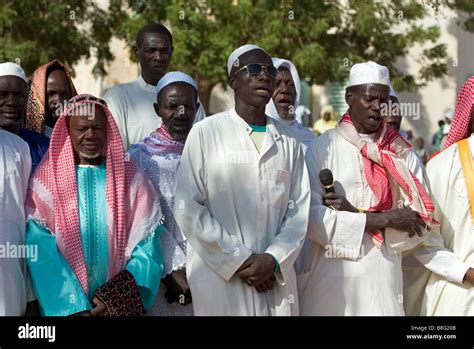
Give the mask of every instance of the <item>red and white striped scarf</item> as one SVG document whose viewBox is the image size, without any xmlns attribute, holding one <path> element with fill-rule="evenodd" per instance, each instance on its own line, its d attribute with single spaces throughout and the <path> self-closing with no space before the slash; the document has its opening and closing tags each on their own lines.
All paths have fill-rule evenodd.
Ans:
<svg viewBox="0 0 474 349">
<path fill-rule="evenodd" d="M 74 101 L 85 97 L 80 95 L 70 99 L 67 107 L 58 120 L 53 131 L 49 149 L 30 181 L 26 203 L 28 217 L 39 221 L 55 235 L 58 248 L 76 275 L 86 294 L 88 290 L 86 264 L 83 253 L 78 210 L 78 192 L 75 169 L 74 152 L 69 133 L 66 118 L 71 111 L 79 106 L 87 104 L 97 105 L 103 109 L 106 115 L 107 139 L 102 155 L 106 157 L 106 189 L 107 219 L 109 243 L 109 279 L 122 270 L 135 245 L 147 235 L 150 227 L 154 225 L 161 217 L 156 191 L 151 183 L 133 163 L 125 160 L 120 134 L 109 109 L 98 101 L 90 100 Z M 129 236 L 132 231 L 134 236 Z"/>
<path fill-rule="evenodd" d="M 409 207 L 416 211 L 425 222 L 429 225 L 434 225 L 438 223 L 432 217 L 434 206 L 425 187 L 418 180 L 409 170 L 404 161 L 400 155 L 411 148 L 410 144 L 404 140 L 402 136 L 396 131 L 387 128 L 384 121 L 377 132 L 376 142 L 372 142 L 362 139 L 357 131 L 349 114 L 345 114 L 339 122 L 336 128 L 337 132 L 345 139 L 356 147 L 362 155 L 365 179 L 373 193 L 378 200 L 377 204 L 367 209 L 369 211 L 383 211 L 392 209 L 394 206 L 389 178 L 393 180 L 398 186 L 403 199 L 407 202 Z M 380 245 L 385 240 L 381 231 L 369 231 L 369 233 Z"/>
<path fill-rule="evenodd" d="M 474 76 L 471 76 L 463 85 L 459 93 L 450 130 L 446 141 L 445 148 L 459 141 L 468 137 L 471 133 L 471 114 L 474 103 Z"/>
</svg>

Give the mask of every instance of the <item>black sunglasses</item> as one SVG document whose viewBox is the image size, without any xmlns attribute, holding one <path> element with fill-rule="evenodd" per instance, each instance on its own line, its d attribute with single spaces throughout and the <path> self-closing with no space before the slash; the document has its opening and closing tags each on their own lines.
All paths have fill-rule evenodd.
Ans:
<svg viewBox="0 0 474 349">
<path fill-rule="evenodd" d="M 278 69 L 273 66 L 274 65 L 270 65 L 259 63 L 250 63 L 240 68 L 232 74 L 234 76 L 244 70 L 247 70 L 248 75 L 257 76 L 261 73 L 262 69 L 271 77 L 275 78 L 276 77 L 278 73 Z"/>
</svg>

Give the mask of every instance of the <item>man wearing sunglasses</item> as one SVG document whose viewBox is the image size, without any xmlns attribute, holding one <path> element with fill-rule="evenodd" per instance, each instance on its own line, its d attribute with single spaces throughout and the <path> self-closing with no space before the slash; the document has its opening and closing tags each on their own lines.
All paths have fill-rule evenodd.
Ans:
<svg viewBox="0 0 474 349">
<path fill-rule="evenodd" d="M 194 315 L 298 315 L 296 280 L 293 264 L 300 250 L 306 233 L 309 211 L 309 182 L 302 149 L 293 130 L 282 123 L 265 115 L 265 107 L 272 96 L 277 72 L 269 55 L 260 47 L 253 45 L 245 45 L 233 51 L 228 60 L 228 84 L 234 90 L 235 108 L 199 122 L 190 131 L 183 153 L 178 175 L 174 211 L 176 220 L 187 239 L 187 276 L 193 299 Z"/>
</svg>

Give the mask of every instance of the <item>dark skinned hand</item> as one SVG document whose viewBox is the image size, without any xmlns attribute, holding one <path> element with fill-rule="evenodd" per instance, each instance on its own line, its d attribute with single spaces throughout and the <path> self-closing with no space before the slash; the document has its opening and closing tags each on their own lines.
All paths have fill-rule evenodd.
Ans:
<svg viewBox="0 0 474 349">
<path fill-rule="evenodd" d="M 465 275 L 463 282 L 464 281 L 469 282 L 470 284 L 474 286 L 474 268 L 469 268 Z"/>
<path fill-rule="evenodd" d="M 94 297 L 92 302 L 94 307 L 91 311 L 90 314 L 92 316 L 97 316 L 99 317 L 108 316 L 108 310 L 106 305 L 100 300 L 96 297 Z"/>
<path fill-rule="evenodd" d="M 258 285 L 255 286 L 255 290 L 256 289 L 258 293 L 263 293 L 269 291 L 273 289 L 274 285 L 276 279 L 274 274 L 272 274 L 270 278 L 270 279 L 267 280 Z"/>
<path fill-rule="evenodd" d="M 387 227 L 406 232 L 408 232 L 410 238 L 415 235 L 422 236 L 425 227 L 429 230 L 425 222 L 421 218 L 417 212 L 405 207 L 406 208 L 396 209 L 391 211 L 375 213 L 369 212 L 367 214 L 367 227 L 374 227 L 376 229 L 383 229 Z M 327 193 L 323 195 L 323 205 L 331 207 L 339 211 L 358 212 L 358 209 L 351 205 L 345 197 L 334 193 Z"/>
<path fill-rule="evenodd" d="M 264 253 L 251 255 L 236 272 L 239 277 L 242 281 L 250 286 L 256 287 L 257 292 L 266 292 L 273 288 L 274 279 L 272 280 L 273 273 L 275 266 L 275 262 L 271 256 Z"/>
<path fill-rule="evenodd" d="M 389 215 L 389 224 L 386 226 L 401 231 L 405 231 L 409 233 L 409 237 L 413 237 L 416 233 L 419 237 L 423 235 L 423 231 L 425 227 L 429 228 L 417 212 L 409 208 L 402 208 L 386 212 L 384 213 Z"/>
<path fill-rule="evenodd" d="M 358 212 L 357 208 L 356 208 L 350 204 L 348 200 L 343 196 L 333 193 L 327 193 L 323 195 L 323 204 L 328 207 L 333 208 L 339 211 Z"/>
<path fill-rule="evenodd" d="M 182 305 L 186 305 L 191 303 L 192 299 L 190 290 L 189 286 L 187 282 L 185 269 L 183 269 L 178 271 L 174 271 L 166 276 L 163 281 L 167 289 L 165 296 L 167 299 L 168 303 L 178 302 Z"/>
</svg>

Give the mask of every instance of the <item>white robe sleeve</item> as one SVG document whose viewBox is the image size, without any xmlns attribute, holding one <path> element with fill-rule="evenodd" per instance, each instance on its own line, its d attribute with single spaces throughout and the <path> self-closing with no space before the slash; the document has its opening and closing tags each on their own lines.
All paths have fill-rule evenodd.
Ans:
<svg viewBox="0 0 474 349">
<path fill-rule="evenodd" d="M 301 249 L 306 235 L 308 223 L 308 218 L 310 206 L 310 196 L 309 181 L 304 156 L 303 148 L 300 144 L 297 157 L 294 164 L 290 189 L 289 203 L 286 214 L 279 231 L 266 251 L 274 256 L 277 260 L 279 264 L 279 268 L 275 274 L 277 281 L 281 284 L 285 283 L 293 267 L 295 261 Z"/>
<path fill-rule="evenodd" d="M 104 100 L 106 101 L 108 108 L 111 112 L 114 119 L 119 130 L 124 148 L 126 152 L 130 146 L 126 120 L 127 120 L 127 107 L 125 103 L 126 99 L 122 90 L 121 86 L 114 86 L 107 91 L 104 96 Z"/>
<path fill-rule="evenodd" d="M 186 142 L 177 176 L 177 187 L 175 197 L 174 213 L 176 221 L 192 247 L 196 252 L 206 263 L 213 270 L 227 282 L 243 263 L 252 253 L 237 237 L 229 233 L 211 214 L 206 204 L 209 199 L 207 191 L 205 153 L 202 142 L 203 135 L 199 122 L 191 130 Z"/>
<path fill-rule="evenodd" d="M 310 220 L 308 230 L 308 238 L 316 242 L 324 247 L 331 245 L 335 246 L 339 251 L 348 253 L 341 253 L 337 255 L 354 256 L 354 261 L 358 258 L 354 251 L 359 251 L 362 243 L 363 236 L 365 232 L 366 215 L 362 213 L 357 213 L 333 210 L 323 205 L 322 199 L 324 192 L 319 179 L 319 173 L 323 166 L 317 155 L 317 150 L 310 145 L 306 152 L 306 160 L 308 171 L 311 190 L 311 197 Z"/>
<path fill-rule="evenodd" d="M 442 209 L 440 205 L 440 201 L 447 197 L 448 184 L 442 183 L 442 179 L 447 177 L 440 177 L 436 168 L 430 169 L 428 166 L 427 177 L 431 189 L 432 199 L 435 205 L 435 218 L 440 222 L 440 226 L 434 227 L 422 245 L 413 252 L 414 257 L 429 270 L 445 278 L 449 281 L 461 284 L 467 271 L 470 267 L 464 263 L 450 250 L 445 247 L 444 239 L 439 229 L 442 225 L 444 230 L 449 228 L 449 224 L 446 224 L 446 220 Z"/>
</svg>

